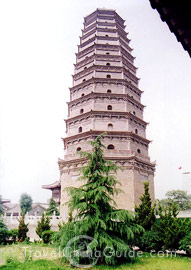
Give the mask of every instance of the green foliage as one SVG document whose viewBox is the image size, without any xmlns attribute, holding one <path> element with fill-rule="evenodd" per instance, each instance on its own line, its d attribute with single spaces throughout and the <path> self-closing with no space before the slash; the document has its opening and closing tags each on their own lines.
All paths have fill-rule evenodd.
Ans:
<svg viewBox="0 0 191 270">
<path fill-rule="evenodd" d="M 0 219 L 0 228 L 4 228 L 7 229 L 7 227 L 2 219 Z"/>
<path fill-rule="evenodd" d="M 4 214 L 4 209 L 2 201 L 2 196 L 0 194 L 0 216 Z"/>
<path fill-rule="evenodd" d="M 61 262 L 59 261 L 52 261 L 47 259 L 31 260 L 27 260 L 23 262 L 20 262 L 14 258 L 10 258 L 12 257 L 8 258 L 6 264 L 0 266 L 0 270 L 64 270 L 69 270 L 73 269 L 66 265 L 63 266 Z"/>
<path fill-rule="evenodd" d="M 22 214 L 23 215 L 24 215 L 32 209 L 32 200 L 31 196 L 25 193 L 24 192 L 21 196 L 20 201 L 20 206 Z"/>
<path fill-rule="evenodd" d="M 150 230 L 153 225 L 155 222 L 155 206 L 156 205 L 152 206 L 152 202 L 149 191 L 149 182 L 144 182 L 144 193 L 140 198 L 141 202 L 139 206 L 135 206 L 136 220 L 136 222 L 140 225 L 146 230 Z"/>
<path fill-rule="evenodd" d="M 178 212 L 178 208 L 176 204 L 172 203 L 173 204 L 169 205 L 165 208 L 163 208 L 159 203 L 158 213 L 160 217 L 159 224 L 155 223 L 155 229 L 162 240 L 161 248 L 166 249 L 174 250 L 179 248 L 180 242 L 183 237 L 191 230 L 191 221 L 186 221 L 188 220 L 184 219 L 177 218 Z"/>
<path fill-rule="evenodd" d="M 0 244 L 6 244 L 7 242 L 7 240 L 9 236 L 9 232 L 6 225 L 4 223 L 2 219 L 0 219 Z"/>
<path fill-rule="evenodd" d="M 62 230 L 62 229 L 65 224 L 65 222 L 63 220 L 62 223 L 60 221 L 58 224 L 59 231 Z"/>
<path fill-rule="evenodd" d="M 171 190 L 173 191 L 168 191 L 165 196 L 167 197 L 167 198 L 160 201 L 161 205 L 164 206 L 170 205 L 174 202 L 177 206 L 179 211 L 182 211 L 191 209 L 191 195 L 188 195 L 187 192 L 186 192 L 182 190 Z"/>
<path fill-rule="evenodd" d="M 153 229 L 147 231 L 146 230 L 142 236 L 138 238 L 137 245 L 142 251 L 148 251 L 155 250 L 156 252 L 160 250 L 162 245 L 163 245 L 162 239 L 159 236 L 158 232 Z"/>
<path fill-rule="evenodd" d="M 9 231 L 5 228 L 0 228 L 0 246 L 2 244 L 6 244 L 7 242 L 8 237 L 9 239 Z"/>
<path fill-rule="evenodd" d="M 46 215 L 51 216 L 54 214 L 54 211 L 57 217 L 59 214 L 60 214 L 58 210 L 58 205 L 53 199 L 52 197 L 50 200 L 48 209 L 46 211 Z"/>
<path fill-rule="evenodd" d="M 46 230 L 48 231 L 43 231 L 42 235 L 42 239 L 45 244 L 50 243 L 52 240 L 52 238 L 55 232 L 51 230 Z"/>
<path fill-rule="evenodd" d="M 116 179 L 115 175 L 119 168 L 113 163 L 105 159 L 103 155 L 103 150 L 104 146 L 101 142 L 101 136 L 98 136 L 95 141 L 91 142 L 93 150 L 92 153 L 81 152 L 81 155 L 88 159 L 88 165 L 82 169 L 82 175 L 81 179 L 84 184 L 78 188 L 66 188 L 71 198 L 68 204 L 69 208 L 72 213 L 76 213 L 75 217 L 58 232 L 57 239 L 58 243 L 62 248 L 66 247 L 68 241 L 74 237 L 73 244 L 70 248 L 69 256 L 76 260 L 75 254 L 80 254 L 83 249 L 83 254 L 87 254 L 86 259 L 78 257 L 79 262 L 89 263 L 88 257 L 90 249 L 94 257 L 96 251 L 100 251 L 100 263 L 104 263 L 114 265 L 125 260 L 129 260 L 125 253 L 127 253 L 131 250 L 129 243 L 133 241 L 135 233 L 139 233 L 143 231 L 143 228 L 135 223 L 133 215 L 125 210 L 117 209 L 113 197 L 121 192 L 116 186 L 119 182 Z M 92 240 L 86 244 L 86 248 L 84 250 L 84 239 L 82 240 L 77 237 L 83 235 L 93 238 Z M 116 252 L 112 256 L 104 256 L 104 250 L 106 247 Z M 117 258 L 116 253 L 121 254 L 121 259 Z"/>
<path fill-rule="evenodd" d="M 28 226 L 28 224 L 25 224 L 25 220 L 24 222 L 25 216 L 22 216 L 19 221 L 18 234 L 18 241 L 21 242 L 25 241 L 25 240 L 27 237 L 27 232 L 29 231 Z"/>
<path fill-rule="evenodd" d="M 46 231 L 50 230 L 51 227 L 50 222 L 50 217 L 46 216 L 43 212 L 42 215 L 40 222 L 39 220 L 37 224 L 36 231 L 37 235 L 42 239 L 42 234 L 45 230 Z"/>
<path fill-rule="evenodd" d="M 102 265 L 95 266 L 93 269 L 98 270 L 114 270 L 112 269 L 120 270 L 156 270 L 189 270 L 190 268 L 191 258 L 179 257 L 180 256 L 174 257 L 165 257 L 167 256 L 162 257 L 156 256 L 153 253 L 151 258 L 148 253 L 142 258 L 137 258 L 137 262 L 129 265 L 125 264 L 121 266 L 115 268 Z M 70 267 L 66 264 L 64 264 L 59 260 L 53 261 L 45 259 L 31 260 L 20 262 L 14 259 L 10 259 L 9 262 L 4 265 L 0 265 L 0 270 L 69 270 L 76 269 Z"/>
<path fill-rule="evenodd" d="M 185 252 L 189 255 L 191 255 L 191 230 L 185 237 L 180 240 L 180 244 L 179 249 L 182 250 L 187 251 Z"/>
<path fill-rule="evenodd" d="M 10 229 L 9 232 L 9 236 L 14 243 L 17 241 L 18 237 L 18 229 Z"/>
<path fill-rule="evenodd" d="M 13 268 L 11 267 L 15 267 L 15 269 L 17 269 L 16 266 L 18 266 L 19 262 L 18 259 L 12 256 L 7 256 L 6 260 L 6 264 L 10 267 Z"/>
</svg>

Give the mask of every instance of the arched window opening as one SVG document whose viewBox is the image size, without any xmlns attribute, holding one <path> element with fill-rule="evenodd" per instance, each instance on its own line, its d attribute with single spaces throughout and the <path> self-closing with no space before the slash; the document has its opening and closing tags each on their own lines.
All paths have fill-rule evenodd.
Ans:
<svg viewBox="0 0 191 270">
<path fill-rule="evenodd" d="M 112 110 L 112 106 L 110 105 L 108 105 L 107 108 L 107 110 Z"/>
<path fill-rule="evenodd" d="M 112 92 L 109 88 L 107 91 L 107 93 L 111 93 Z"/>
<path fill-rule="evenodd" d="M 110 144 L 111 145 L 108 145 L 107 149 L 111 150 L 115 149 L 114 145 Z"/>
<path fill-rule="evenodd" d="M 108 126 L 108 130 L 113 130 L 113 124 L 109 123 Z"/>
<path fill-rule="evenodd" d="M 139 149 L 137 149 L 137 153 L 139 153 L 140 155 L 141 151 L 140 149 Z"/>
<path fill-rule="evenodd" d="M 106 63 L 107 66 L 110 66 L 110 63 Z"/>
<path fill-rule="evenodd" d="M 109 37 L 106 33 L 105 37 Z"/>
<path fill-rule="evenodd" d="M 106 55 L 110 55 L 110 53 L 108 52 L 106 52 Z"/>
<path fill-rule="evenodd" d="M 135 129 L 135 133 L 138 134 L 138 129 Z"/>
<path fill-rule="evenodd" d="M 85 69 L 87 69 L 86 65 L 84 68 Z"/>
<path fill-rule="evenodd" d="M 107 78 L 111 78 L 111 75 L 108 74 L 106 77 Z"/>
<path fill-rule="evenodd" d="M 81 115 L 84 111 L 83 107 L 81 110 L 80 108 L 80 113 Z"/>
<path fill-rule="evenodd" d="M 83 79 L 83 82 L 87 81 L 85 80 L 87 79 Z"/>
<path fill-rule="evenodd" d="M 82 127 L 79 127 L 78 132 L 81 133 L 82 131 Z"/>
<path fill-rule="evenodd" d="M 82 93 L 81 96 L 84 96 L 84 93 Z"/>
<path fill-rule="evenodd" d="M 136 115 L 136 113 L 137 112 L 133 111 L 133 114 Z"/>
<path fill-rule="evenodd" d="M 81 147 L 78 147 L 76 150 L 77 152 L 80 151 L 81 151 Z"/>
</svg>

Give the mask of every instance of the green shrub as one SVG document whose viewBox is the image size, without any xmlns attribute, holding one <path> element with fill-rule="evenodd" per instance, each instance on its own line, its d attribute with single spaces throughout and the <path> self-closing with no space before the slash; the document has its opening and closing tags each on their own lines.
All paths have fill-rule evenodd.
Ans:
<svg viewBox="0 0 191 270">
<path fill-rule="evenodd" d="M 182 250 L 187 251 L 185 252 L 189 255 L 191 255 L 191 232 L 185 236 L 180 242 L 180 244 L 179 249 Z"/>
<path fill-rule="evenodd" d="M 13 243 L 14 242 L 15 243 L 18 239 L 18 229 L 10 229 L 9 232 L 10 241 L 11 239 Z"/>
<path fill-rule="evenodd" d="M 161 239 L 156 231 L 152 229 L 153 230 L 148 231 L 144 231 L 146 232 L 138 239 L 138 244 L 139 248 L 143 251 L 148 251 L 155 250 L 156 252 L 160 250 L 161 250 L 163 243 L 162 239 Z"/>
<path fill-rule="evenodd" d="M 154 229 L 158 234 L 163 243 L 162 246 L 163 249 L 175 250 L 179 249 L 180 241 L 186 236 L 190 230 L 191 232 L 191 221 L 187 221 L 186 219 L 180 219 L 177 217 L 178 213 L 178 208 L 173 202 L 172 205 L 169 205 L 165 208 L 160 205 L 159 206 L 158 212 L 160 217 L 159 223 L 155 223 Z"/>
<path fill-rule="evenodd" d="M 9 237 L 9 231 L 5 228 L 0 228 L 0 244 L 6 244 Z"/>
<path fill-rule="evenodd" d="M 42 239 L 44 243 L 50 243 L 54 234 L 54 231 L 50 230 L 46 230 L 48 231 L 44 231 L 42 234 Z"/>
<path fill-rule="evenodd" d="M 36 231 L 37 235 L 42 239 L 42 233 L 45 231 L 50 230 L 51 227 L 50 222 L 50 218 L 43 213 L 42 212 L 42 216 L 40 222 L 39 220 L 37 224 Z"/>
<path fill-rule="evenodd" d="M 28 228 L 28 224 L 25 224 L 24 217 L 23 215 L 19 221 L 18 236 L 18 238 L 19 242 L 23 242 L 27 237 L 27 233 L 29 229 Z"/>
<path fill-rule="evenodd" d="M 7 227 L 1 218 L 0 219 L 0 228 L 4 228 L 7 229 Z"/>
</svg>

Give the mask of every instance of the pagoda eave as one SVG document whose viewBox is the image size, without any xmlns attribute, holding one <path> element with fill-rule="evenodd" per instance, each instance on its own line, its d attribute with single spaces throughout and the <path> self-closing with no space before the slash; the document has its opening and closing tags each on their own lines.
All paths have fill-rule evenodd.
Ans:
<svg viewBox="0 0 191 270">
<path fill-rule="evenodd" d="M 123 72 L 124 74 L 128 76 L 128 78 L 134 82 L 134 83 L 138 84 L 138 81 L 141 80 L 134 75 L 133 75 L 129 69 L 121 66 L 117 67 L 119 66 L 109 65 L 111 66 L 104 66 L 100 65 L 92 64 L 92 66 L 87 68 L 86 69 L 76 73 L 77 74 L 72 75 L 73 79 L 76 80 L 80 79 L 81 78 L 86 75 L 88 75 L 95 71 L 100 72 L 111 72 L 119 73 Z"/>
<path fill-rule="evenodd" d="M 143 166 L 147 166 L 151 168 L 152 172 L 153 173 L 154 173 L 156 164 L 155 163 L 143 160 L 134 155 L 127 157 L 109 157 L 105 156 L 105 159 L 108 160 L 115 162 L 122 162 L 122 163 L 126 161 L 133 162 L 131 165 L 132 167 L 135 163 L 136 162 L 143 165 Z M 84 164 L 88 162 L 88 158 L 86 158 L 80 157 L 82 158 L 78 158 L 70 160 L 59 160 L 59 166 L 60 170 L 63 169 L 64 166 L 79 164 Z"/>
<path fill-rule="evenodd" d="M 146 126 L 147 124 L 148 126 L 148 123 L 132 114 L 129 112 L 112 111 L 95 111 L 91 110 L 91 111 L 75 116 L 67 119 L 64 119 L 64 120 L 66 123 L 77 120 L 81 120 L 83 118 L 90 117 L 96 115 L 110 115 L 123 116 L 129 119 L 130 118 L 131 118 L 137 121 L 138 122 L 139 122 Z"/>
<path fill-rule="evenodd" d="M 137 139 L 146 143 L 149 144 L 151 141 L 147 139 L 140 136 L 139 135 L 132 132 L 114 131 L 106 131 L 106 132 L 98 130 L 92 130 L 85 132 L 71 136 L 69 136 L 61 139 L 66 143 L 68 141 L 74 140 L 86 137 L 90 137 L 99 136 L 99 135 L 104 133 L 106 134 L 102 137 L 107 136 L 115 136 L 128 137 L 126 136 Z"/>
<path fill-rule="evenodd" d="M 134 103 L 142 108 L 145 108 L 146 106 L 139 102 L 129 95 L 128 94 L 124 94 L 108 93 L 102 93 L 92 92 L 84 96 L 69 102 L 66 103 L 70 106 L 76 103 L 82 102 L 90 98 L 101 97 L 110 97 L 123 98 L 127 100 L 128 99 L 134 102 Z"/>
<path fill-rule="evenodd" d="M 110 83 L 121 84 L 129 86 L 133 88 L 133 89 L 141 94 L 145 92 L 139 89 L 135 86 L 130 83 L 132 82 L 122 79 L 116 79 L 108 78 L 110 79 L 104 78 L 91 78 L 87 80 L 87 81 L 79 83 L 79 84 L 69 88 L 70 91 L 73 91 L 78 89 L 89 85 L 89 84 L 96 83 Z"/>
<path fill-rule="evenodd" d="M 52 190 L 56 188 L 60 188 L 61 187 L 61 183 L 58 181 L 57 181 L 53 183 L 48 185 L 42 185 L 43 190 L 44 189 L 48 189 Z"/>
</svg>

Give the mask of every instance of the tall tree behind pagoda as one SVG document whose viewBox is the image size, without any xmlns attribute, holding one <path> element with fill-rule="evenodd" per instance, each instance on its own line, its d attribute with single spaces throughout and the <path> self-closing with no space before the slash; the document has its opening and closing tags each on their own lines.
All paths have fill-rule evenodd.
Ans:
<svg viewBox="0 0 191 270">
<path fill-rule="evenodd" d="M 49 206 L 46 211 L 46 215 L 51 216 L 55 213 L 56 217 L 57 216 L 59 215 L 58 204 L 53 200 L 55 199 L 51 198 L 49 204 Z"/>
</svg>

